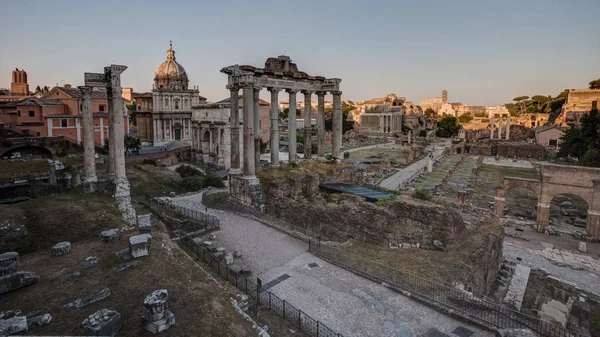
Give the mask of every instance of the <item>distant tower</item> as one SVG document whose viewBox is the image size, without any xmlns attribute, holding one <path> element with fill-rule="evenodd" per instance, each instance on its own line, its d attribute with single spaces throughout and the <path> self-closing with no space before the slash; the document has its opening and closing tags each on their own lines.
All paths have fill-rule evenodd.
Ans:
<svg viewBox="0 0 600 337">
<path fill-rule="evenodd" d="M 447 90 L 443 90 L 442 93 L 442 102 L 443 104 L 447 103 Z"/>
<path fill-rule="evenodd" d="M 18 68 L 12 71 L 11 93 L 17 95 L 29 95 L 29 87 L 27 81 L 27 73 L 23 70 L 19 70 Z"/>
</svg>

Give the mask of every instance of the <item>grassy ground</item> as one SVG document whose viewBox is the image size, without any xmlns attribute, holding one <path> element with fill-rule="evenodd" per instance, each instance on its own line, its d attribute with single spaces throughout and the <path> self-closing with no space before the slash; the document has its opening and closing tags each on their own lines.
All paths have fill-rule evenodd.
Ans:
<svg viewBox="0 0 600 337">
<path fill-rule="evenodd" d="M 55 244 L 62 241 L 70 241 L 75 242 L 99 237 L 101 231 L 106 229 L 122 227 L 121 215 L 113 200 L 109 195 L 93 194 L 82 195 L 80 189 L 74 189 L 62 194 L 37 198 L 22 203 L 0 205 L 0 213 L 7 226 L 14 228 L 25 226 L 29 234 L 23 241 L 3 241 L 0 245 L 0 251 L 10 251 L 14 250 L 24 254 L 42 250 L 48 250 Z"/>
<path fill-rule="evenodd" d="M 45 159 L 40 159 L 38 160 L 29 160 L 24 162 L 18 161 L 13 162 L 9 162 L 9 160 L 0 160 L 0 179 L 5 178 L 10 178 L 14 175 L 21 176 L 27 175 L 28 172 L 34 173 L 35 172 L 47 172 L 50 167 L 48 161 Z"/>
<path fill-rule="evenodd" d="M 468 199 L 475 205 L 484 208 L 488 208 L 488 202 L 494 201 L 495 191 L 497 187 L 501 187 L 504 177 L 513 177 L 531 179 L 539 179 L 539 172 L 534 169 L 517 168 L 488 165 L 482 164 L 479 168 L 478 180 L 471 197 Z M 510 190 L 507 199 L 507 205 L 510 209 L 511 198 Z M 518 194 L 514 197 L 519 197 L 523 195 Z M 518 203 L 519 199 L 514 200 Z M 518 193 L 524 193 L 522 192 L 515 191 Z"/>
<path fill-rule="evenodd" d="M 166 168 L 162 167 L 145 166 L 141 168 L 131 165 L 127 165 L 127 176 L 131 186 L 131 192 L 132 198 L 139 200 L 143 200 L 146 194 L 157 196 L 162 196 L 167 195 L 171 192 L 174 192 L 178 194 L 188 192 L 181 185 L 182 180 L 179 174 Z"/>
<path fill-rule="evenodd" d="M 150 256 L 141 258 L 142 264 L 134 268 L 117 273 L 113 268 L 125 262 L 113 253 L 127 247 L 127 238 L 123 237 L 117 244 L 105 244 L 96 240 L 87 242 L 75 243 L 70 253 L 60 257 L 52 257 L 45 253 L 22 256 L 20 269 L 40 273 L 40 280 L 37 284 L 3 295 L 2 307 L 8 309 L 19 309 L 26 313 L 39 310 L 43 313 L 50 313 L 54 319 L 49 325 L 37 328 L 33 333 L 51 335 L 81 335 L 81 322 L 89 315 L 103 307 L 118 311 L 122 316 L 122 329 L 119 334 L 123 336 L 152 336 L 143 329 L 140 320 L 144 311 L 143 302 L 146 295 L 157 289 L 167 289 L 169 293 L 168 307 L 175 315 L 177 323 L 166 332 L 170 336 L 249 336 L 254 334 L 251 324 L 236 313 L 230 303 L 230 298 L 234 298 L 235 290 L 220 280 L 215 281 L 211 275 L 207 274 L 170 241 L 163 228 L 162 232 L 154 231 Z M 111 288 L 111 294 L 108 298 L 79 309 L 69 309 L 62 307 L 67 303 L 106 287 Z M 79 264 L 88 256 L 98 256 L 102 260 L 94 267 L 83 267 Z M 80 271 L 82 276 L 66 280 L 63 275 Z"/>
</svg>

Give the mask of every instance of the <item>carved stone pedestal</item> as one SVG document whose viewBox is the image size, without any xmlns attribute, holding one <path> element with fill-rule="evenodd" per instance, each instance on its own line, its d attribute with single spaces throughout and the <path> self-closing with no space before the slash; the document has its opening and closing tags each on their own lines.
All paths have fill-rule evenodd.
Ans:
<svg viewBox="0 0 600 337">
<path fill-rule="evenodd" d="M 142 319 L 142 324 L 146 330 L 154 334 L 165 330 L 175 324 L 175 318 L 173 313 L 167 310 L 167 303 L 168 293 L 166 289 L 162 289 L 155 291 L 146 297 L 144 301 L 144 306 L 146 310 Z"/>
<path fill-rule="evenodd" d="M 261 212 L 263 207 L 263 198 L 260 181 L 258 178 L 246 178 L 241 175 L 232 175 L 230 174 L 228 178 L 229 182 L 229 192 L 231 201 L 254 209 L 257 211 Z"/>
</svg>

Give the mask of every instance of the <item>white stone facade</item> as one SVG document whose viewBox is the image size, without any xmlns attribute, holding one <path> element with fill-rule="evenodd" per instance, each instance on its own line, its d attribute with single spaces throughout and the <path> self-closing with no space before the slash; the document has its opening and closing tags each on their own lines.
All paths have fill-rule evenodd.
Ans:
<svg viewBox="0 0 600 337">
<path fill-rule="evenodd" d="M 159 89 L 153 90 L 153 103 L 154 109 L 152 113 L 153 119 L 153 145 L 158 146 L 165 145 L 174 141 L 178 141 L 191 143 L 192 137 L 192 106 L 200 104 L 200 98 L 198 90 L 191 90 L 175 91 Z"/>
</svg>

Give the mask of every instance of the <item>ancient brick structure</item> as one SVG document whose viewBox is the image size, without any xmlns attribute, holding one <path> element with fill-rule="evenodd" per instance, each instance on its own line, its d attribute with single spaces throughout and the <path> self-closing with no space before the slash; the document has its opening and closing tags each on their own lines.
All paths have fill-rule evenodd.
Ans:
<svg viewBox="0 0 600 337">
<path fill-rule="evenodd" d="M 29 95 L 29 87 L 27 79 L 27 73 L 23 70 L 16 69 L 12 71 L 11 94 L 17 95 L 21 95 L 25 96 Z"/>
<path fill-rule="evenodd" d="M 540 167 L 541 173 L 541 180 L 528 179 L 509 177 L 505 177 L 502 188 L 496 190 L 495 205 L 495 209 L 497 217 L 502 217 L 504 213 L 504 205 L 506 193 L 511 189 L 517 187 L 522 187 L 534 192 L 538 199 L 537 212 L 537 225 L 539 229 L 547 227 L 549 223 L 550 205 L 555 196 L 563 194 L 569 194 L 578 196 L 586 202 L 588 207 L 586 231 L 589 236 L 596 237 L 600 237 L 600 168 L 595 168 L 561 165 L 545 164 Z"/>
<path fill-rule="evenodd" d="M 578 90 L 570 89 L 566 100 L 562 108 L 561 113 L 555 120 L 555 125 L 565 126 L 572 125 L 577 125 L 582 115 L 590 111 L 594 107 L 598 107 L 598 103 L 600 100 L 600 89 Z"/>
</svg>

